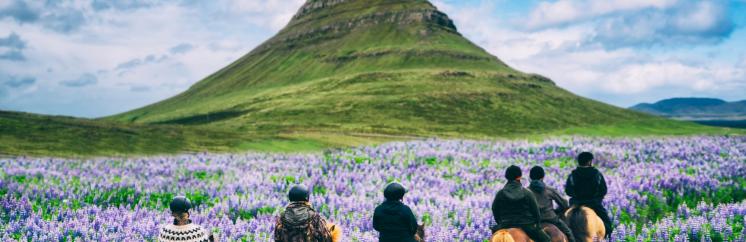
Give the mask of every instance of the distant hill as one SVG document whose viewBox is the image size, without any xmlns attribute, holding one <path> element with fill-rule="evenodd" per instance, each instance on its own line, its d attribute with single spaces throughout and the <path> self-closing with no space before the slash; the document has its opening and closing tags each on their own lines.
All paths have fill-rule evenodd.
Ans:
<svg viewBox="0 0 746 242">
<path fill-rule="evenodd" d="M 660 101 L 652 104 L 646 103 L 639 104 L 632 107 L 630 109 L 665 117 L 681 120 L 685 120 L 694 121 L 702 124 L 718 126 L 746 128 L 746 100 L 734 102 L 727 102 L 723 100 L 711 98 L 673 98 Z"/>
<path fill-rule="evenodd" d="M 633 106 L 631 109 L 656 115 L 674 118 L 690 120 L 705 120 L 720 119 L 724 120 L 735 119 L 746 119 L 746 100 L 734 102 L 727 102 L 723 100 L 710 98 L 673 98 L 660 101 L 652 104 L 644 103 Z"/>
<path fill-rule="evenodd" d="M 450 18 L 426 0 L 309 0 L 279 33 L 233 63 L 195 84 L 185 92 L 163 101 L 105 119 L 130 123 L 199 125 L 243 130 L 282 133 L 315 132 L 346 132 L 394 135 L 487 137 L 544 132 L 578 126 L 608 124 L 652 119 L 647 115 L 630 111 L 578 96 L 557 86 L 550 80 L 541 76 L 517 71 L 461 35 Z"/>
</svg>

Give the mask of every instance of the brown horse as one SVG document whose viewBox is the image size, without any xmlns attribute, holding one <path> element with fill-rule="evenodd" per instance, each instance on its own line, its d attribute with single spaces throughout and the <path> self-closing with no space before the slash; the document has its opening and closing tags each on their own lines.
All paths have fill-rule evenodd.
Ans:
<svg viewBox="0 0 746 242">
<path fill-rule="evenodd" d="M 415 240 L 419 242 L 425 242 L 425 230 L 424 225 L 418 225 L 417 231 L 415 235 Z"/>
<path fill-rule="evenodd" d="M 508 229 L 503 229 L 498 231 L 494 233 L 489 242 L 533 242 L 527 234 L 523 230 L 516 228 L 512 228 Z M 542 227 L 543 231 L 549 235 L 551 239 L 551 242 L 568 242 L 566 235 L 559 230 L 555 225 L 546 223 L 542 223 Z"/>
<path fill-rule="evenodd" d="M 332 241 L 335 242 L 340 242 L 342 237 L 342 230 L 338 225 L 337 227 L 334 223 L 328 222 L 327 223 L 327 228 L 330 232 L 332 236 Z"/>
<path fill-rule="evenodd" d="M 606 235 L 606 231 L 603 222 L 592 209 L 582 206 L 580 207 L 574 206 L 565 212 L 566 221 L 577 241 L 593 242 L 594 241 L 603 241 Z"/>
<path fill-rule="evenodd" d="M 549 235 L 551 239 L 551 242 L 568 242 L 568 239 L 566 235 L 557 227 L 553 224 L 546 223 L 542 223 L 542 225 L 543 231 Z"/>
</svg>

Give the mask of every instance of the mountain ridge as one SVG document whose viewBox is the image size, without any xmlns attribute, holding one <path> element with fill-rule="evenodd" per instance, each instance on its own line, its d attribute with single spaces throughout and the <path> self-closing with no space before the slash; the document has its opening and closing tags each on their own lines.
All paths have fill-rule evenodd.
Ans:
<svg viewBox="0 0 746 242">
<path fill-rule="evenodd" d="M 746 119 L 746 100 L 730 102 L 715 98 L 692 98 L 674 98 L 666 99 L 653 103 L 642 103 L 629 108 L 630 109 L 666 117 L 676 118 L 686 120 L 708 120 L 719 119 L 723 120 L 736 119 Z"/>
</svg>

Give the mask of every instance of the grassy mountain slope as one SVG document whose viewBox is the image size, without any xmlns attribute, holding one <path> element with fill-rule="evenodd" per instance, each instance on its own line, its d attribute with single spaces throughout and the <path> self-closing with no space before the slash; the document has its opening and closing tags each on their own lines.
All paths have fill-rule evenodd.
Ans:
<svg viewBox="0 0 746 242">
<path fill-rule="evenodd" d="M 282 134 L 242 133 L 199 126 L 125 124 L 107 121 L 0 111 L 0 156 L 13 155 L 71 157 L 148 155 L 206 151 L 215 152 L 269 151 L 274 152 L 295 152 L 318 151 L 328 148 L 362 145 L 373 145 L 385 142 L 415 139 L 423 137 L 334 132 L 297 132 Z M 533 139 L 541 139 L 552 136 L 565 135 L 612 136 L 684 135 L 698 134 L 715 135 L 723 135 L 727 134 L 742 135 L 746 134 L 746 130 L 715 128 L 684 122 L 660 119 L 660 120 L 637 121 L 608 125 L 597 125 L 581 126 L 528 135 L 520 134 L 500 136 L 504 138 Z"/>
<path fill-rule="evenodd" d="M 61 156 L 90 155 L 153 154 L 193 151 L 230 151 L 244 138 L 236 134 L 203 128 L 186 128 L 164 125 L 127 125 L 97 120 L 91 120 L 57 116 L 48 116 L 24 113 L 0 111 L 0 155 L 24 155 L 43 156 L 48 155 Z"/>
<path fill-rule="evenodd" d="M 275 36 L 232 64 L 199 82 L 183 93 L 161 102 L 108 118 L 112 120 L 136 123 L 161 123 L 211 126 L 238 130 L 282 133 L 295 132 L 354 132 L 405 135 L 486 137 L 500 135 L 537 133 L 583 125 L 607 125 L 626 121 L 651 119 L 649 116 L 579 97 L 558 87 L 545 78 L 516 71 L 460 35 L 450 19 L 425 0 L 316 0 L 307 2 L 286 27 Z"/>
<path fill-rule="evenodd" d="M 188 152 L 241 152 L 249 150 L 256 151 L 293 152 L 318 151 L 327 148 L 354 145 L 368 145 L 396 140 L 410 139 L 413 137 L 383 136 L 370 136 L 351 134 L 327 134 L 307 133 L 282 136 L 240 132 L 209 127 L 183 126 L 179 125 L 133 124 L 59 116 L 51 116 L 16 112 L 0 111 L 0 157 L 21 155 L 31 156 L 80 157 L 103 156 L 123 156 L 169 154 Z"/>
</svg>

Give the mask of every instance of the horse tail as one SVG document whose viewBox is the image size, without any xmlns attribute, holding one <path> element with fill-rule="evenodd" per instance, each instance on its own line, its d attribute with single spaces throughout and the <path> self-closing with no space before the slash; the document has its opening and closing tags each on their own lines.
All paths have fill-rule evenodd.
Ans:
<svg viewBox="0 0 746 242">
<path fill-rule="evenodd" d="M 515 242 L 515 241 L 509 231 L 504 229 L 496 232 L 492 237 L 490 241 L 491 242 Z"/>
<path fill-rule="evenodd" d="M 421 242 L 425 242 L 425 225 L 423 224 L 417 226 L 416 236 L 415 237 L 416 241 Z"/>
<path fill-rule="evenodd" d="M 574 206 L 567 217 L 568 222 L 568 226 L 569 226 L 576 240 L 580 241 L 588 237 L 589 233 L 588 228 L 588 221 L 584 212 L 583 207 L 579 206 Z"/>
</svg>

